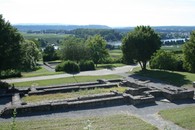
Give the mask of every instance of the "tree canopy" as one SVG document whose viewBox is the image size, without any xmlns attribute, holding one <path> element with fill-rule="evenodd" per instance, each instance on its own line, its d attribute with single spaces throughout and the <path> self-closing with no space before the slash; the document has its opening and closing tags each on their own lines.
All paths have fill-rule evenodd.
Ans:
<svg viewBox="0 0 195 130">
<path fill-rule="evenodd" d="M 133 32 L 129 32 L 124 38 L 122 42 L 122 48 L 123 56 L 124 60 L 128 63 L 133 61 L 134 60 L 139 63 L 143 71 L 144 69 L 145 71 L 147 62 L 149 61 L 153 53 L 160 48 L 161 44 L 160 38 L 158 35 L 151 27 L 147 26 L 137 26 L 134 30 Z"/>
<path fill-rule="evenodd" d="M 22 42 L 21 46 L 22 56 L 22 69 L 26 71 L 29 70 L 33 70 L 35 69 L 37 65 L 37 61 L 39 60 L 41 54 L 36 44 L 37 43 L 33 43 L 35 42 L 28 40 L 24 40 L 26 41 Z"/>
<path fill-rule="evenodd" d="M 185 43 L 183 47 L 184 61 L 184 68 L 188 70 L 189 71 L 194 73 L 195 71 L 195 32 L 194 30 L 191 34 L 190 39 L 187 43 Z"/>
<path fill-rule="evenodd" d="M 163 50 L 159 50 L 151 57 L 150 64 L 150 68 L 152 69 L 156 69 L 171 70 L 176 70 L 177 68 L 177 62 L 178 62 L 176 57 L 174 53 L 165 51 Z"/>
<path fill-rule="evenodd" d="M 53 45 L 48 45 L 48 47 L 47 45 L 43 51 L 43 61 L 48 61 L 57 60 L 58 58 L 57 53 Z"/>
<path fill-rule="evenodd" d="M 75 36 L 68 36 L 70 37 L 66 37 L 62 43 L 62 46 L 60 52 L 61 58 L 64 60 L 70 60 L 78 62 L 82 60 L 90 59 L 89 58 L 89 54 L 88 54 L 89 52 L 87 47 L 83 39 L 74 37 Z"/>
<path fill-rule="evenodd" d="M 86 41 L 90 51 L 90 54 L 91 58 L 96 65 L 96 67 L 98 63 L 100 63 L 109 55 L 107 50 L 106 49 L 106 41 L 99 35 L 95 35 L 95 36 L 88 38 L 87 41 Z"/>
<path fill-rule="evenodd" d="M 0 67 L 0 72 L 1 70 L 14 69 L 18 69 L 20 67 L 21 63 L 21 57 L 22 59 L 21 53 L 21 49 L 20 44 L 23 39 L 23 38 L 17 30 L 17 29 L 12 26 L 9 22 L 7 22 L 4 20 L 2 15 L 0 15 L 0 58 L 1 62 Z"/>
</svg>

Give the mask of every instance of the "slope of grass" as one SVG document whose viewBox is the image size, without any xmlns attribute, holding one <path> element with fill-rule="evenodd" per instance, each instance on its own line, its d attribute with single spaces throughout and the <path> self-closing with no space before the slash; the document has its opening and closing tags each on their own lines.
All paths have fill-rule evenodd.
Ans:
<svg viewBox="0 0 195 130">
<path fill-rule="evenodd" d="M 114 64 L 98 64 L 96 68 L 97 70 L 104 69 L 114 69 L 116 67 L 121 67 L 125 65 L 125 64 L 120 63 L 116 63 Z"/>
<path fill-rule="evenodd" d="M 28 103 L 31 102 L 38 102 L 52 100 L 57 100 L 61 99 L 74 98 L 81 96 L 91 95 L 96 94 L 106 93 L 111 91 L 113 90 L 117 90 L 117 91 L 122 93 L 128 88 L 126 87 L 114 87 L 112 88 L 98 88 L 87 90 L 82 90 L 74 92 L 62 93 L 49 94 L 39 95 L 35 95 L 23 97 L 22 100 Z"/>
<path fill-rule="evenodd" d="M 80 76 L 68 77 L 64 78 L 52 79 L 45 80 L 31 81 L 26 82 L 12 83 L 17 87 L 24 87 L 37 86 L 41 86 L 56 85 L 70 83 L 83 82 L 87 82 L 96 81 L 98 79 L 111 79 L 122 78 L 121 76 L 115 75 L 106 75 L 104 76 Z"/>
<path fill-rule="evenodd" d="M 51 75 L 62 74 L 65 72 L 53 72 L 49 71 L 42 67 L 40 67 L 40 68 L 34 71 L 28 72 L 22 72 L 22 77 L 33 77 L 42 76 Z"/>
<path fill-rule="evenodd" d="M 16 121 L 16 130 L 32 130 L 36 129 L 43 130 L 82 130 L 86 129 L 95 130 L 157 130 L 157 128 L 133 116 L 131 116 L 124 114 L 117 114 L 119 115 L 105 116 L 99 116 L 93 117 L 75 118 L 58 118 L 43 120 L 38 120 L 20 121 Z M 11 129 L 10 124 L 12 123 L 6 122 L 0 122 L 0 129 L 5 130 L 9 130 Z"/>
<path fill-rule="evenodd" d="M 165 81 L 166 83 L 178 86 L 183 86 L 192 87 L 192 82 L 195 81 L 195 74 L 193 73 L 185 72 L 171 71 L 155 70 L 148 69 L 147 71 L 141 71 L 141 68 L 137 67 L 139 68 L 135 68 L 133 72 L 133 75 L 139 75 L 145 77 L 149 77 L 155 79 L 162 80 L 160 81 Z"/>
<path fill-rule="evenodd" d="M 195 130 L 195 106 L 191 106 L 193 107 L 188 107 L 176 109 L 172 109 L 160 111 L 159 113 L 163 118 L 171 121 L 180 126 L 189 130 Z"/>
</svg>

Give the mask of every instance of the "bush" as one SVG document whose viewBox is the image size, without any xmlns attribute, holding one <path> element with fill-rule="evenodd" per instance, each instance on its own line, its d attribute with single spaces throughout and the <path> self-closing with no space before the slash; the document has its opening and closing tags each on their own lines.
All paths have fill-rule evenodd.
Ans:
<svg viewBox="0 0 195 130">
<path fill-rule="evenodd" d="M 55 70 L 56 72 L 63 71 L 64 62 L 63 62 L 59 64 L 55 67 Z"/>
<path fill-rule="evenodd" d="M 6 82 L 4 82 L 0 81 L 0 89 L 8 89 L 8 88 L 12 86 Z"/>
<path fill-rule="evenodd" d="M 18 70 L 8 69 L 10 70 L 4 70 L 0 72 L 0 79 L 10 78 L 15 77 L 21 77 L 22 76 L 20 71 Z"/>
<path fill-rule="evenodd" d="M 95 66 L 93 61 L 89 60 L 90 61 L 81 61 L 79 65 L 81 71 L 95 70 Z"/>
<path fill-rule="evenodd" d="M 177 68 L 177 62 L 178 62 L 175 55 L 173 53 L 164 51 L 162 50 L 160 50 L 156 52 L 152 57 L 150 61 L 150 67 L 151 69 L 155 69 L 170 70 L 176 70 Z"/>
<path fill-rule="evenodd" d="M 69 73 L 79 73 L 80 72 L 80 68 L 79 68 L 78 64 L 72 61 L 66 61 L 56 66 L 55 70 L 58 71 L 63 71 Z"/>
</svg>

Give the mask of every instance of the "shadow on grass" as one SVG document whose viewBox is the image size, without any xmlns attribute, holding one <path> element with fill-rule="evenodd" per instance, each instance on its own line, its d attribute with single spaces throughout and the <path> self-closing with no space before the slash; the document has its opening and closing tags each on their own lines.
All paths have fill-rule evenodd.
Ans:
<svg viewBox="0 0 195 130">
<path fill-rule="evenodd" d="M 168 71 L 154 70 L 150 70 L 140 71 L 142 70 L 138 71 L 134 72 L 135 73 L 130 76 L 130 77 L 142 79 L 142 78 L 147 80 L 151 80 L 155 82 L 162 82 L 176 86 L 180 87 L 184 85 L 189 84 L 192 82 L 185 77 L 187 76 L 177 73 Z"/>
</svg>

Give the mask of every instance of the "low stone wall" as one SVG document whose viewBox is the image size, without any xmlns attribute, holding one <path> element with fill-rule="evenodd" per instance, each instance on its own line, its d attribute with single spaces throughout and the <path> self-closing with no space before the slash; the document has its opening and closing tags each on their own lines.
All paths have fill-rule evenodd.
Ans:
<svg viewBox="0 0 195 130">
<path fill-rule="evenodd" d="M 110 83 L 106 84 L 91 85 L 81 86 L 77 86 L 69 87 L 53 88 L 47 88 L 40 90 L 34 91 L 36 90 L 30 91 L 29 90 L 28 95 L 39 95 L 46 94 L 59 93 L 57 92 L 64 93 L 69 92 L 82 90 L 87 89 L 102 88 L 107 88 L 116 87 L 119 85 L 116 83 Z"/>
<path fill-rule="evenodd" d="M 17 111 L 17 115 L 27 114 L 37 112 L 43 112 L 61 110 L 66 110 L 75 108 L 88 107 L 98 107 L 106 105 L 111 105 L 125 103 L 125 101 L 122 95 L 123 94 L 110 93 L 106 93 L 108 94 L 97 94 L 99 95 L 80 97 L 76 99 L 78 100 L 68 100 L 51 102 L 47 102 L 35 104 L 18 105 L 13 104 L 9 106 L 8 106 L 1 112 L 1 116 L 11 116 L 15 108 Z"/>
</svg>

